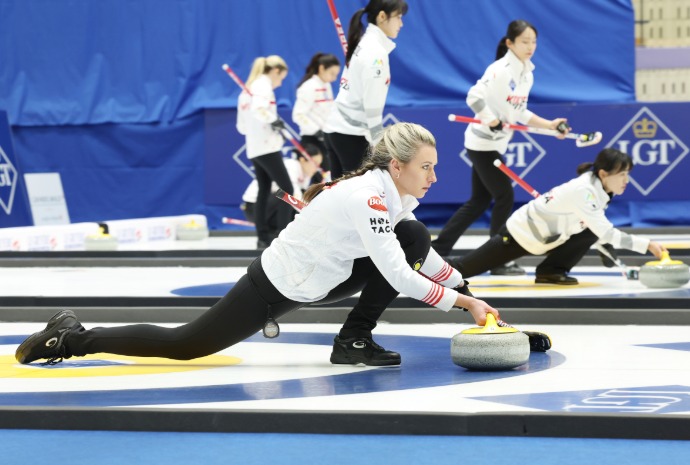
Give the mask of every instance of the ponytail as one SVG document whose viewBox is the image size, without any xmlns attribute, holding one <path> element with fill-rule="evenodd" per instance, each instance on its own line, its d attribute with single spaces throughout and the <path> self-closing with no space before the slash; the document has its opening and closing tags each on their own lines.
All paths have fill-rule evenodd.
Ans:
<svg viewBox="0 0 690 465">
<path fill-rule="evenodd" d="M 388 18 L 397 11 L 402 17 L 408 12 L 408 5 L 406 0 L 370 0 L 365 8 L 358 10 L 351 19 L 348 30 L 347 51 L 345 65 L 349 66 L 350 61 L 364 33 L 361 21 L 362 16 L 367 13 L 367 23 L 376 25 L 376 19 L 379 13 L 383 11 Z"/>
<path fill-rule="evenodd" d="M 514 20 L 509 23 L 506 34 L 499 43 L 496 52 L 496 60 L 502 58 L 508 51 L 508 47 L 505 41 L 509 40 L 514 43 L 518 36 L 519 36 L 527 29 L 532 29 L 537 36 L 538 34 L 537 30 L 530 22 L 523 20 Z"/>
<path fill-rule="evenodd" d="M 588 171 L 592 171 L 591 170 L 594 165 L 594 162 L 585 162 L 578 165 L 577 170 L 577 174 L 579 175 L 583 174 Z"/>
<path fill-rule="evenodd" d="M 245 84 L 248 89 L 250 86 L 260 75 L 268 73 L 271 69 L 278 68 L 282 70 L 288 70 L 286 62 L 279 55 L 273 55 L 266 57 L 259 57 L 254 60 L 250 73 Z"/>
<path fill-rule="evenodd" d="M 352 17 L 349 25 L 347 43 L 346 66 L 349 66 L 350 61 L 364 33 L 361 19 L 365 11 L 364 7 L 356 12 Z"/>
<path fill-rule="evenodd" d="M 320 65 L 327 69 L 333 66 L 340 66 L 340 61 L 335 55 L 318 52 L 311 59 L 305 70 L 305 74 L 298 84 L 298 88 L 305 82 L 315 75 L 319 73 Z"/>
<path fill-rule="evenodd" d="M 504 56 L 508 51 L 509 50 L 506 44 L 506 40 L 509 39 L 505 36 L 504 36 L 499 43 L 496 50 L 496 55 L 495 60 L 498 60 Z"/>
<path fill-rule="evenodd" d="M 600 169 L 610 174 L 616 174 L 625 170 L 631 171 L 633 167 L 633 159 L 626 153 L 614 148 L 608 147 L 599 152 L 594 162 L 586 162 L 578 165 L 577 170 L 578 176 L 588 171 L 592 171 L 597 177 Z"/>
</svg>

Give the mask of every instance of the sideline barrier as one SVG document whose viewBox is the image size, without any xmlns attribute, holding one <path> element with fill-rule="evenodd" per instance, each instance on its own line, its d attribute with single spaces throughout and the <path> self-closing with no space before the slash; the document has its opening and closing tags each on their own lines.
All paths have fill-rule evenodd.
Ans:
<svg viewBox="0 0 690 465">
<path fill-rule="evenodd" d="M 86 250 L 85 243 L 87 236 L 98 234 L 101 230 L 101 224 L 88 222 L 63 225 L 15 227 L 11 228 L 0 228 L 0 251 L 73 251 Z M 206 227 L 207 223 L 206 217 L 202 215 L 192 214 L 188 215 L 106 221 L 109 234 L 116 237 L 119 244 L 166 241 L 175 241 L 177 228 L 193 221 L 198 225 Z"/>
</svg>

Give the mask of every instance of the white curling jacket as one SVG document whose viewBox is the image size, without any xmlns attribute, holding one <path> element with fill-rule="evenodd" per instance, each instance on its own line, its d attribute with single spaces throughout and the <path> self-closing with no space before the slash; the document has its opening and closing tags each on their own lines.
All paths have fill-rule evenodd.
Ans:
<svg viewBox="0 0 690 465">
<path fill-rule="evenodd" d="M 246 152 L 249 159 L 259 156 L 280 151 L 284 143 L 282 136 L 277 132 L 273 130 L 270 124 L 278 119 L 277 109 L 275 97 L 270 79 L 267 75 L 263 74 L 253 81 L 249 87 L 251 96 L 245 92 L 241 93 L 238 99 L 238 109 L 236 126 L 239 133 L 245 135 L 246 143 Z"/>
<path fill-rule="evenodd" d="M 565 242 L 573 235 L 579 233 L 588 228 L 599 238 L 599 242 L 609 243 L 615 247 L 631 250 L 644 254 L 647 250 L 650 240 L 617 230 L 604 214 L 611 197 L 605 191 L 600 179 L 590 171 L 552 189 L 548 192 L 522 206 L 511 215 L 506 223 L 507 229 L 520 246 L 532 254 L 541 255 L 557 247 Z"/>
<path fill-rule="evenodd" d="M 419 204 L 414 197 L 407 195 L 401 198 L 388 171 L 375 169 L 360 176 L 341 181 L 320 193 L 280 234 L 262 254 L 261 259 L 265 273 L 275 287 L 289 299 L 301 302 L 313 302 L 324 298 L 330 291 L 350 277 L 355 259 L 368 256 L 393 288 L 408 296 L 447 311 L 455 304 L 458 293 L 451 289 L 463 282 L 460 273 L 450 267 L 432 248 L 416 273 L 409 265 L 393 230 L 400 221 L 416 219 L 411 211 Z"/>
<path fill-rule="evenodd" d="M 371 144 L 375 144 L 382 137 L 383 125 L 383 113 L 391 78 L 389 60 L 389 54 L 395 47 L 395 43 L 387 37 L 383 31 L 374 24 L 368 24 L 367 28 L 358 45 L 349 63 L 345 68 L 341 77 L 340 88 L 333 107 L 326 124 L 325 132 L 360 136 L 364 136 Z"/>
<path fill-rule="evenodd" d="M 481 120 L 483 124 L 473 123 L 468 126 L 465 132 L 465 147 L 472 150 L 481 151 L 497 151 L 502 154 L 506 151 L 514 130 L 506 129 L 496 132 L 490 130 L 487 124 L 496 119 L 513 124 L 518 123 L 527 124 L 533 115 L 527 108 L 529 93 L 533 84 L 533 72 L 534 66 L 530 60 L 524 63 L 509 49 L 506 55 L 493 63 L 487 68 L 483 76 L 469 91 L 466 101 L 471 110 L 475 112 L 475 118 Z"/>
<path fill-rule="evenodd" d="M 292 120 L 300 127 L 300 135 L 314 135 L 319 131 L 323 131 L 328 117 L 333 106 L 333 93 L 331 84 L 327 83 L 320 79 L 318 75 L 314 75 L 300 86 L 297 91 L 295 106 L 293 107 Z"/>
</svg>

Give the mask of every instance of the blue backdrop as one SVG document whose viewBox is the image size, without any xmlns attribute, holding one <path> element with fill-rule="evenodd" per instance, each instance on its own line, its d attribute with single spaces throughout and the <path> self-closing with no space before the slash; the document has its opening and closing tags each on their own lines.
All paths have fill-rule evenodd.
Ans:
<svg viewBox="0 0 690 465">
<path fill-rule="evenodd" d="M 59 171 L 71 216 L 73 222 L 188 213 L 208 213 L 213 226 L 216 201 L 228 208 L 239 204 L 239 197 L 218 197 L 205 182 L 223 176 L 208 163 L 209 123 L 203 112 L 234 107 L 239 90 L 220 68 L 227 62 L 244 80 L 255 57 L 278 53 L 287 60 L 291 71 L 277 95 L 284 112 L 288 116 L 297 84 L 310 57 L 317 51 L 343 54 L 325 0 L 143 0 L 133 1 L 111 0 L 0 0 L 0 108 L 8 111 L 18 155 L 26 172 Z M 442 118 L 464 106 L 465 93 L 494 58 L 495 48 L 509 21 L 521 17 L 535 24 L 539 32 L 534 86 L 530 104 L 620 104 L 634 101 L 634 18 L 630 0 L 578 0 L 577 9 L 587 14 L 563 14 L 564 9 L 573 10 L 571 0 L 521 0 L 426 0 L 412 2 L 391 61 L 393 77 L 388 102 L 389 111 L 420 109 L 419 118 Z M 335 0 L 345 29 L 354 10 L 365 5 L 367 0 Z M 462 193 L 445 199 L 441 189 L 428 200 L 435 202 L 462 202 Z M 229 172 L 222 182 L 244 186 L 247 179 Z M 218 129 L 234 136 L 234 123 Z"/>
</svg>

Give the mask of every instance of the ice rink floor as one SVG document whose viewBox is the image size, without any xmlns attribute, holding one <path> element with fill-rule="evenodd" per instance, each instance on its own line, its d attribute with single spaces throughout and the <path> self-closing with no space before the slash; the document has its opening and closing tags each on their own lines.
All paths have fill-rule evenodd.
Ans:
<svg viewBox="0 0 690 465">
<path fill-rule="evenodd" d="M 545 353 L 532 353 L 527 364 L 512 370 L 499 372 L 471 371 L 453 364 L 450 355 L 450 338 L 473 325 L 468 315 L 456 311 L 450 320 L 433 319 L 444 312 L 412 304 L 402 295 L 399 308 L 386 311 L 374 335 L 378 343 L 402 354 L 402 366 L 394 368 L 332 366 L 329 362 L 332 341 L 340 326 L 337 322 L 311 317 L 329 312 L 311 313 L 308 308 L 294 312 L 301 315 L 281 323 L 281 336 L 273 341 L 259 335 L 214 355 L 188 362 L 101 354 L 67 360 L 53 367 L 17 364 L 13 358 L 17 345 L 28 335 L 43 328 L 45 320 L 67 299 L 80 299 L 83 308 L 74 308 L 86 327 L 161 320 L 167 303 L 201 298 L 202 305 L 222 296 L 244 272 L 245 266 L 190 266 L 152 263 L 147 266 L 13 266 L 0 268 L 0 299 L 17 305 L 4 305 L 0 336 L 0 403 L 5 421 L 18 421 L 30 428 L 53 425 L 44 412 L 57 412 L 84 429 L 100 429 L 106 420 L 119 429 L 128 429 L 127 421 L 144 421 L 143 429 L 172 428 L 169 417 L 155 417 L 156 412 L 174 415 L 180 428 L 189 428 L 190 414 L 215 415 L 217 429 L 231 431 L 311 432 L 314 417 L 343 418 L 343 433 L 358 425 L 356 416 L 386 420 L 391 433 L 433 434 L 439 424 L 457 424 L 456 434 L 480 434 L 490 428 L 498 428 L 496 434 L 517 435 L 512 428 L 522 428 L 522 433 L 572 437 L 579 421 L 586 422 L 593 437 L 663 438 L 671 430 L 687 437 L 690 424 L 690 328 L 687 324 L 689 285 L 673 290 L 654 290 L 622 277 L 619 271 L 594 265 L 590 264 L 572 270 L 581 283 L 571 287 L 533 284 L 533 266 L 526 266 L 529 275 L 520 277 L 479 276 L 471 279 L 475 296 L 531 312 L 535 302 L 563 302 L 569 309 L 558 321 L 538 318 L 551 312 L 562 314 L 562 308 L 544 308 L 531 319 L 503 305 L 503 318 L 521 329 L 547 332 L 553 340 L 553 348 Z M 239 237 L 197 242 L 183 250 L 250 250 L 252 238 Z M 134 318 L 123 320 L 121 306 L 101 303 L 140 297 Z M 690 236 L 659 237 L 682 255 Z M 171 317 L 166 324 L 174 325 L 194 317 L 192 311 Z M 632 325 L 625 315 L 633 309 L 646 316 Z M 534 418 L 549 418 L 548 427 L 535 427 Z M 472 248 L 483 240 L 471 237 L 461 247 Z M 608 302 L 617 317 L 606 320 Z M 397 316 L 407 311 L 417 312 L 412 319 Z M 155 319 L 149 319 L 149 304 L 156 308 Z M 601 312 L 601 322 L 592 321 L 591 314 Z M 589 312 L 589 319 L 578 321 L 580 312 Z M 653 302 L 652 308 L 640 308 L 639 302 Z M 612 420 L 617 432 L 602 426 Z M 641 425 L 654 426 L 652 430 L 638 431 Z"/>
</svg>

